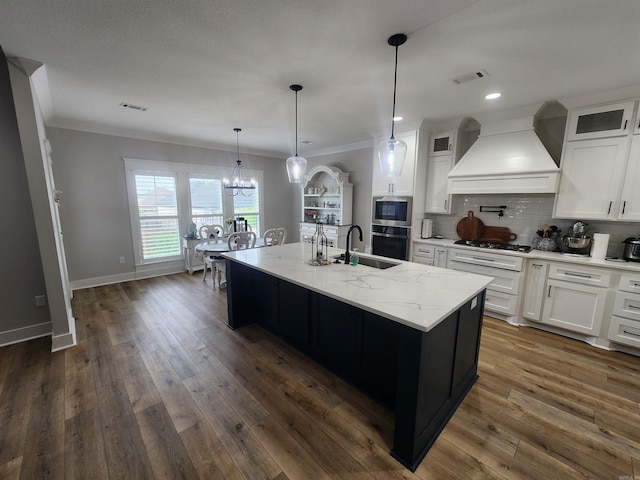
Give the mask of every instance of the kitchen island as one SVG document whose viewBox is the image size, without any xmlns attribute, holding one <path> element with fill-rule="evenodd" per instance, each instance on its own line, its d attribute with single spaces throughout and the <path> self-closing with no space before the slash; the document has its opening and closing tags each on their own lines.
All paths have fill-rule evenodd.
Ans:
<svg viewBox="0 0 640 480">
<path fill-rule="evenodd" d="M 311 249 L 308 244 L 296 243 L 267 248 L 243 250 L 226 254 L 228 314 L 229 327 L 235 329 L 255 322 L 281 337 L 310 357 L 393 411 L 395 415 L 394 439 L 391 454 L 410 470 L 415 469 L 477 378 L 477 364 L 485 289 L 492 278 L 390 259 L 396 265 L 385 269 L 337 264 L 319 267 L 306 264 Z M 330 256 L 341 254 L 339 249 L 329 249 Z"/>
</svg>

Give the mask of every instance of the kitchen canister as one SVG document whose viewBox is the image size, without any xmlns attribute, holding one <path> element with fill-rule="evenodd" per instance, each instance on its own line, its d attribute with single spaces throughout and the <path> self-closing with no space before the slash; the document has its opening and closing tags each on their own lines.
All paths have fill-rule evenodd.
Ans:
<svg viewBox="0 0 640 480">
<path fill-rule="evenodd" d="M 593 233 L 593 239 L 591 253 L 591 257 L 595 259 L 603 259 L 606 257 L 609 241 L 609 234 Z"/>
</svg>

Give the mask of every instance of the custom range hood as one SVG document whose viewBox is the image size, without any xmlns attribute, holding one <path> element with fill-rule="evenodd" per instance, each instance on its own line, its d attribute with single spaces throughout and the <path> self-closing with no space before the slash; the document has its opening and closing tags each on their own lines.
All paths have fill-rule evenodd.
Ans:
<svg viewBox="0 0 640 480">
<path fill-rule="evenodd" d="M 482 124 L 479 137 L 449 173 L 447 189 L 448 194 L 556 193 L 560 170 L 536 134 L 534 128 L 534 116 L 511 120 Z"/>
</svg>

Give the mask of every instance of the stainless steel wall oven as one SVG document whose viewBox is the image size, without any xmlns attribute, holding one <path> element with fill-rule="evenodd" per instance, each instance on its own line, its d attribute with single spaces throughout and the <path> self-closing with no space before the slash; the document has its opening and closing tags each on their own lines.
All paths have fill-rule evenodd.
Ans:
<svg viewBox="0 0 640 480">
<path fill-rule="evenodd" d="M 404 260 L 408 260 L 410 235 L 410 228 L 404 227 L 381 225 L 373 224 L 371 229 L 372 243 L 372 254 L 377 255 Z"/>
</svg>

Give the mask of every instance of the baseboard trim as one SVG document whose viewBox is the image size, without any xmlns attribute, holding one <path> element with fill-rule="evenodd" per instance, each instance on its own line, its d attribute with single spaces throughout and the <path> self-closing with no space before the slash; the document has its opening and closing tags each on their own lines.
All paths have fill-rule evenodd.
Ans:
<svg viewBox="0 0 640 480">
<path fill-rule="evenodd" d="M 0 347 L 22 342 L 46 336 L 51 336 L 52 330 L 52 322 L 46 322 L 44 323 L 38 324 L 2 332 L 0 332 Z"/>
<path fill-rule="evenodd" d="M 180 261 L 178 262 L 167 262 L 166 264 L 150 265 L 145 266 L 137 271 L 121 274 L 90 278 L 79 280 L 71 281 L 70 286 L 72 290 L 76 290 L 113 284 L 142 279 L 173 274 L 180 273 L 185 271 L 184 262 Z"/>
<path fill-rule="evenodd" d="M 52 335 L 52 352 L 63 350 L 77 345 L 75 319 L 72 315 L 70 310 L 68 313 L 68 318 L 69 332 L 59 335 Z"/>
</svg>

